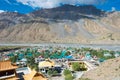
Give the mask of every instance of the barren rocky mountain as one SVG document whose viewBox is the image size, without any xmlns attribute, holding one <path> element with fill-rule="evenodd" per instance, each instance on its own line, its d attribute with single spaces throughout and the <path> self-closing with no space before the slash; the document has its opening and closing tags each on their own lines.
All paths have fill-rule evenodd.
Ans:
<svg viewBox="0 0 120 80">
<path fill-rule="evenodd" d="M 72 43 L 110 43 L 108 44 L 115 43 L 119 43 L 120 41 L 120 24 L 119 26 L 120 18 L 120 12 L 116 12 L 108 13 L 100 10 L 93 6 L 79 6 L 63 5 L 65 6 L 49 9 L 44 9 L 38 10 L 28 14 L 21 14 L 14 12 L 6 12 L 0 13 L 0 41 L 1 43 L 8 42 L 8 43 L 13 42 L 23 43 L 23 42 L 27 43 L 31 42 L 34 43 L 45 42 Z"/>
<path fill-rule="evenodd" d="M 83 77 L 88 78 L 92 80 L 120 80 L 120 56 L 119 58 L 113 59 L 111 59 L 103 63 L 97 68 L 94 70 L 88 71 L 90 72 L 85 73 Z"/>
</svg>

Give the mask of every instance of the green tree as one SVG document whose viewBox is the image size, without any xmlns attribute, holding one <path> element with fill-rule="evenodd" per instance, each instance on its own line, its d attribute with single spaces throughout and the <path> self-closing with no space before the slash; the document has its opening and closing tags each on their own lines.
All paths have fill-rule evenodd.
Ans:
<svg viewBox="0 0 120 80">
<path fill-rule="evenodd" d="M 72 75 L 71 71 L 67 69 L 65 69 L 63 73 L 65 77 L 65 80 L 73 80 L 74 78 Z"/>
<path fill-rule="evenodd" d="M 57 75 L 59 73 L 56 71 L 57 70 L 53 71 L 52 75 Z"/>
<path fill-rule="evenodd" d="M 69 74 L 65 76 L 65 80 L 73 80 L 75 78 L 71 75 L 73 74 Z"/>
<path fill-rule="evenodd" d="M 65 56 L 67 56 L 71 55 L 70 51 L 67 51 L 65 54 Z"/>
<path fill-rule="evenodd" d="M 84 63 L 81 63 L 80 66 L 80 70 L 82 71 L 86 71 L 88 69 L 86 68 Z"/>
<path fill-rule="evenodd" d="M 71 71 L 67 69 L 65 69 L 63 73 L 65 76 L 72 73 L 71 72 Z"/>
<path fill-rule="evenodd" d="M 75 71 L 80 71 L 80 64 L 77 62 L 73 63 L 72 64 L 72 69 Z"/>
<path fill-rule="evenodd" d="M 38 68 L 38 64 L 36 62 L 35 64 L 35 59 L 32 55 L 32 57 L 27 57 L 27 64 L 31 69 L 35 69 L 37 72 Z"/>
<path fill-rule="evenodd" d="M 53 74 L 52 70 L 48 70 L 47 74 L 50 76 L 52 76 L 52 72 Z"/>
<path fill-rule="evenodd" d="M 84 71 L 88 69 L 86 68 L 84 63 L 74 62 L 76 63 L 72 63 L 72 69 L 75 71 Z"/>
<path fill-rule="evenodd" d="M 17 61 L 18 57 L 17 55 L 15 56 L 10 57 L 11 62 L 15 63 Z"/>
</svg>

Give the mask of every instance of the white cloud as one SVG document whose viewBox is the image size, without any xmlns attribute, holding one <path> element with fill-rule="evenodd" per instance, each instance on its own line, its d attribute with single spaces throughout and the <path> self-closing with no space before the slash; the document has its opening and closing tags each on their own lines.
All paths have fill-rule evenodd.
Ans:
<svg viewBox="0 0 120 80">
<path fill-rule="evenodd" d="M 6 12 L 4 10 L 0 10 L 0 13 Z"/>
<path fill-rule="evenodd" d="M 14 12 L 18 12 L 16 9 Z"/>
<path fill-rule="evenodd" d="M 116 11 L 116 8 L 114 7 L 112 7 L 111 11 Z"/>
<path fill-rule="evenodd" d="M 91 4 L 91 5 L 95 4 L 99 4 L 104 2 L 106 0 L 17 0 L 17 1 L 22 3 L 26 5 L 32 6 L 33 8 L 36 7 L 48 8 L 52 8 L 55 7 L 60 6 L 61 3 L 64 4 L 76 5 L 77 4 Z"/>
</svg>

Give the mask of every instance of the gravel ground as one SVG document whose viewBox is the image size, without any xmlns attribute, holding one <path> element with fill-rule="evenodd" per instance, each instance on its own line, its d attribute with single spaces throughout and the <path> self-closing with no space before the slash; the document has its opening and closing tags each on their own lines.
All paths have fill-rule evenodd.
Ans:
<svg viewBox="0 0 120 80">
<path fill-rule="evenodd" d="M 111 59 L 103 63 L 97 68 L 93 70 L 91 70 L 87 72 L 83 75 L 83 78 L 88 78 L 92 80 L 120 80 L 120 57 L 113 59 Z"/>
</svg>

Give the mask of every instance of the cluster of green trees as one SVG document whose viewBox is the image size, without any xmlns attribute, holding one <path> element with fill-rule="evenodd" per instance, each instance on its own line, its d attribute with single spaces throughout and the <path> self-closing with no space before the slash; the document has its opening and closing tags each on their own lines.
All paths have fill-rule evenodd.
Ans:
<svg viewBox="0 0 120 80">
<path fill-rule="evenodd" d="M 27 56 L 28 58 L 32 56 L 35 58 L 36 57 L 41 56 L 45 58 L 63 58 L 61 57 L 67 56 L 73 54 L 74 56 L 75 57 L 79 57 L 74 55 L 80 54 L 83 55 L 87 54 L 86 53 L 86 52 L 90 52 L 90 54 L 92 57 L 95 56 L 99 58 L 106 59 L 110 59 L 116 57 L 114 56 L 115 52 L 115 51 L 104 50 L 102 49 L 97 50 L 90 48 L 66 48 L 64 53 L 61 48 L 55 48 L 55 49 L 51 51 L 51 49 L 52 49 L 54 48 L 50 48 L 47 50 L 43 50 L 45 51 L 39 52 L 37 51 L 37 47 L 36 49 L 32 49 L 28 48 L 25 50 L 13 53 L 13 56 L 12 54 L 11 58 L 14 63 L 18 57 L 18 59 L 22 57 L 18 56 L 21 54 L 19 53 L 24 54 L 22 55 L 26 58 Z M 104 53 L 108 53 L 112 55 L 113 56 L 104 56 Z M 70 49 L 72 52 L 72 53 L 69 51 Z"/>
<path fill-rule="evenodd" d="M 74 78 L 72 75 L 71 71 L 67 69 L 65 69 L 63 73 L 65 77 L 65 80 L 73 80 Z"/>
<path fill-rule="evenodd" d="M 10 57 L 11 62 L 14 63 L 17 61 L 18 57 L 17 55 Z"/>
<path fill-rule="evenodd" d="M 33 49 L 27 48 L 25 51 L 21 50 L 17 52 L 11 53 L 9 54 L 10 58 L 10 59 L 12 62 L 13 63 L 17 62 L 18 61 L 19 61 L 24 58 L 27 59 L 27 63 L 26 61 L 27 66 L 28 66 L 32 69 L 36 69 L 34 70 L 38 71 L 38 63 L 35 63 L 35 58 L 39 56 L 40 55 L 39 51 L 38 53 L 36 49 Z M 20 64 L 19 67 L 21 66 Z"/>
<path fill-rule="evenodd" d="M 84 63 L 75 62 L 73 63 L 72 64 L 72 69 L 75 71 L 86 71 L 87 69 Z"/>
<path fill-rule="evenodd" d="M 82 48 L 80 49 L 76 49 L 77 52 L 75 52 L 83 55 L 85 55 L 86 52 L 90 52 L 90 53 L 92 57 L 95 56 L 99 58 L 107 60 L 108 59 L 115 58 L 114 54 L 117 52 L 110 50 L 98 49 L 98 50 L 90 48 Z M 108 53 L 112 56 L 104 56 L 105 53 Z M 120 52 L 119 51 L 119 53 L 120 53 Z"/>
<path fill-rule="evenodd" d="M 65 52 L 64 53 L 63 48 L 52 48 L 52 47 L 46 50 L 41 51 L 43 52 L 38 52 L 38 48 L 28 48 L 24 50 L 20 50 L 17 52 L 11 53 L 9 54 L 10 58 L 10 59 L 14 64 L 17 60 L 18 61 L 23 58 L 27 58 L 27 65 L 31 66 L 32 68 L 35 67 L 37 69 L 35 66 L 39 65 L 35 63 L 34 59 L 37 57 L 41 56 L 45 58 L 52 58 L 50 57 L 55 58 L 61 58 L 59 57 L 63 58 L 61 57 L 66 56 L 73 54 L 75 58 L 75 55 L 79 54 L 84 55 L 87 53 L 85 52 L 90 52 L 90 54 L 93 58 L 93 56 L 97 56 L 99 58 L 103 59 L 107 59 L 114 58 L 115 51 L 104 50 L 102 49 L 97 50 L 90 48 L 64 48 Z M 73 64 L 73 69 L 75 69 L 75 71 L 83 69 L 84 71 L 85 67 L 84 69 L 85 66 L 83 65 L 79 65 L 78 63 L 74 63 L 76 64 Z M 108 53 L 112 55 L 113 56 L 104 56 L 104 53 Z M 77 65 L 77 68 L 76 66 Z"/>
<path fill-rule="evenodd" d="M 115 58 L 114 53 L 115 55 L 115 51 L 103 50 L 102 49 L 98 50 L 91 49 L 90 51 L 91 55 L 96 56 L 99 58 L 107 60 L 108 59 Z M 105 56 L 103 55 L 107 53 L 111 55 L 112 56 Z"/>
<path fill-rule="evenodd" d="M 8 51 L 13 50 L 17 50 L 25 47 L 20 46 L 22 47 L 14 46 L 0 46 L 0 52 Z"/>
<path fill-rule="evenodd" d="M 38 64 L 39 63 L 35 63 L 35 59 L 33 55 L 32 57 L 27 57 L 27 66 L 28 66 L 32 69 L 36 69 L 34 70 L 39 71 Z"/>
</svg>

